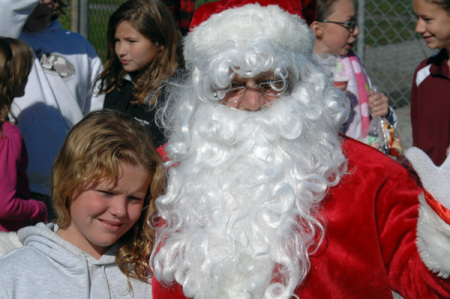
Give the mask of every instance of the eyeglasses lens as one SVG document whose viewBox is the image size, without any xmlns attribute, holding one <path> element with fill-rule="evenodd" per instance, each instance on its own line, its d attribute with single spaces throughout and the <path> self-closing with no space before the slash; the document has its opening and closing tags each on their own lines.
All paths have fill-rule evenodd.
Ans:
<svg viewBox="0 0 450 299">
<path fill-rule="evenodd" d="M 275 81 L 270 81 L 261 83 L 256 85 L 252 85 L 235 87 L 225 90 L 220 90 L 214 93 L 214 97 L 224 103 L 234 103 L 238 102 L 242 99 L 244 94 L 248 88 L 256 87 L 264 94 L 268 96 L 278 96 L 286 90 L 287 86 L 290 82 L 286 82 L 283 80 L 277 80 Z"/>
</svg>

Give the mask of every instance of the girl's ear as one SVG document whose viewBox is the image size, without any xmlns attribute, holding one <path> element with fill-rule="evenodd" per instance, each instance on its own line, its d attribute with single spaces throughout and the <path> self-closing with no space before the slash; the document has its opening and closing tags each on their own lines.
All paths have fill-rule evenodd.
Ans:
<svg viewBox="0 0 450 299">
<path fill-rule="evenodd" d="M 157 48 L 157 52 L 159 53 L 163 51 L 164 49 L 164 45 L 159 45 L 159 44 L 158 42 L 154 42 L 154 44 Z"/>
<path fill-rule="evenodd" d="M 315 21 L 310 25 L 311 30 L 312 30 L 316 37 L 322 37 L 324 32 L 323 23 Z"/>
</svg>

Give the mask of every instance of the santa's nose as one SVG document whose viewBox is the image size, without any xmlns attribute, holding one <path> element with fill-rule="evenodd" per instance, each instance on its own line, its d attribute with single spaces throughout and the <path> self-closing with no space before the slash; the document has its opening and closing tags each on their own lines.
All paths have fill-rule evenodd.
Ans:
<svg viewBox="0 0 450 299">
<path fill-rule="evenodd" d="M 254 86 L 250 87 L 247 87 L 247 88 L 243 97 L 239 104 L 240 104 L 238 108 L 241 109 L 251 111 L 257 111 L 261 109 L 268 101 L 268 100 L 258 87 Z"/>
</svg>

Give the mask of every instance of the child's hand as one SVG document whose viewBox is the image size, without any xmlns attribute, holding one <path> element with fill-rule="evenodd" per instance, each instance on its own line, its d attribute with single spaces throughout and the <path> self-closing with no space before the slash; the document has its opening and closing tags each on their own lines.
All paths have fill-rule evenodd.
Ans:
<svg viewBox="0 0 450 299">
<path fill-rule="evenodd" d="M 382 93 L 377 93 L 375 89 L 374 91 L 373 88 L 369 93 L 369 107 L 372 117 L 384 117 L 388 114 L 389 110 L 388 98 Z"/>
</svg>

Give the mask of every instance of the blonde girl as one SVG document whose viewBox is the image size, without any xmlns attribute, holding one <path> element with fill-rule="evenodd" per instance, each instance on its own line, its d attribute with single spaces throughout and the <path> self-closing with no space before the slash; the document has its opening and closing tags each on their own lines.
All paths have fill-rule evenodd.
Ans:
<svg viewBox="0 0 450 299">
<path fill-rule="evenodd" d="M 25 245 L 0 259 L 0 284 L 5 287 L 0 290 L 0 298 L 11 298 L 13 294 L 21 299 L 36 296 L 44 298 L 103 298 L 107 297 L 120 298 L 148 298 L 151 294 L 149 257 L 153 247 L 153 237 L 154 233 L 149 224 L 155 211 L 154 200 L 164 188 L 165 176 L 160 156 L 152 145 L 151 138 L 146 129 L 130 116 L 117 111 L 103 110 L 89 114 L 71 129 L 55 161 L 52 173 L 52 203 L 58 219 L 47 225 L 41 223 L 33 227 L 28 227 L 19 231 L 19 240 Z"/>
</svg>

